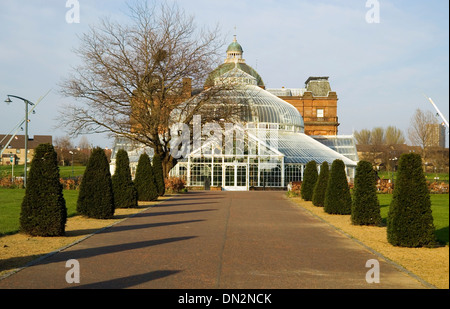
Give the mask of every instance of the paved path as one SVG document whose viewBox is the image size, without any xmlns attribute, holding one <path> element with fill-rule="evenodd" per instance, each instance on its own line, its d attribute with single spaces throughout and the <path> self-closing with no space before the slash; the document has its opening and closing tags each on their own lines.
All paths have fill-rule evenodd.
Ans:
<svg viewBox="0 0 450 309">
<path fill-rule="evenodd" d="M 203 289 L 250 288 L 254 289 L 341 288 L 425 288 L 422 284 L 307 212 L 286 199 L 283 192 L 192 192 L 171 199 L 90 237 L 83 241 L 18 272 L 0 281 L 0 288 L 106 288 Z M 80 263 L 80 283 L 67 284 L 66 279 L 66 260 L 75 259 Z M 368 270 L 365 265 L 368 259 L 378 259 L 380 264 L 380 283 L 367 283 L 365 278 Z"/>
</svg>

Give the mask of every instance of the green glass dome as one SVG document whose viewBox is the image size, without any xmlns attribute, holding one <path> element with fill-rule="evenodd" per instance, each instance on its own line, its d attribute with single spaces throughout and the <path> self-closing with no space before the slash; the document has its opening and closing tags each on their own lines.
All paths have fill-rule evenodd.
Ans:
<svg viewBox="0 0 450 309">
<path fill-rule="evenodd" d="M 227 51 L 227 57 L 224 63 L 220 65 L 208 75 L 204 85 L 207 88 L 213 86 L 215 78 L 227 73 L 236 68 L 250 75 L 256 79 L 256 85 L 260 87 L 265 88 L 264 82 L 261 77 L 253 68 L 246 64 L 244 59 L 242 58 L 243 52 L 242 46 L 238 43 L 235 36 L 232 43 L 228 46 Z"/>
<path fill-rule="evenodd" d="M 243 51 L 242 46 L 236 41 L 234 41 L 228 46 L 227 51 L 228 52 L 236 52 L 243 53 Z"/>
<path fill-rule="evenodd" d="M 262 79 L 260 75 L 251 67 L 245 63 L 223 63 L 209 74 L 207 78 L 205 83 L 205 87 L 210 87 L 214 85 L 214 79 L 234 69 L 235 68 L 237 68 L 252 76 L 256 79 L 257 85 L 261 87 L 265 87 Z"/>
</svg>

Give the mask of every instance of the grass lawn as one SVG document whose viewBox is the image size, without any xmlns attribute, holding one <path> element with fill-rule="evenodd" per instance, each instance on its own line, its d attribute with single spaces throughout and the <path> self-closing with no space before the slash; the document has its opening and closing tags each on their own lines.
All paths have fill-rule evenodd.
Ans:
<svg viewBox="0 0 450 309">
<path fill-rule="evenodd" d="M 60 171 L 60 176 L 61 178 L 65 178 L 72 177 L 72 175 L 76 176 L 75 177 L 83 175 L 86 168 L 86 166 L 74 166 L 73 168 L 73 175 L 72 173 L 72 167 L 70 166 L 61 166 L 59 167 Z"/>
<path fill-rule="evenodd" d="M 73 169 L 73 174 L 72 171 L 72 166 L 59 166 L 60 173 L 60 177 L 62 178 L 66 178 L 74 176 L 81 176 L 83 175 L 86 168 L 86 166 L 74 166 Z M 0 165 L 0 177 L 11 177 L 12 167 L 8 165 Z M 24 166 L 22 165 L 18 165 L 14 166 L 14 176 L 17 177 L 22 177 L 24 173 Z"/>
<path fill-rule="evenodd" d="M 428 181 L 433 182 L 433 181 L 449 183 L 449 174 L 447 173 L 425 173 L 425 176 Z M 392 179 L 392 172 L 380 171 L 379 173 L 378 171 L 378 176 L 383 179 Z M 396 178 L 396 172 L 394 172 L 394 181 Z M 437 179 L 434 178 L 437 177 Z"/>
<path fill-rule="evenodd" d="M 12 189 L 0 188 L 0 235 L 8 234 L 12 234 L 17 232 L 19 228 L 19 221 L 20 215 L 21 205 L 25 191 L 24 189 Z M 69 217 L 76 215 L 76 204 L 78 196 L 78 191 L 74 190 L 64 190 L 63 192 L 66 203 L 67 211 Z"/>
<path fill-rule="evenodd" d="M 436 232 L 435 231 L 436 236 L 439 241 L 444 242 L 448 245 L 449 243 L 449 194 L 430 194 L 432 205 L 432 215 L 433 215 Z M 378 194 L 378 198 L 380 202 L 381 211 L 381 215 L 384 223 L 386 223 L 387 215 L 388 217 L 389 206 L 392 199 L 392 194 Z"/>
</svg>

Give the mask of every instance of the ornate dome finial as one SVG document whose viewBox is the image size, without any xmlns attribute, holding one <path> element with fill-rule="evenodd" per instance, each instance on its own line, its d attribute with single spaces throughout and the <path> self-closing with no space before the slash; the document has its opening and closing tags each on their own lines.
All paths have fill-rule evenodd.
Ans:
<svg viewBox="0 0 450 309">
<path fill-rule="evenodd" d="M 227 51 L 227 57 L 225 61 L 227 63 L 233 62 L 236 63 L 245 63 L 245 60 L 242 58 L 243 52 L 242 46 L 237 42 L 236 35 L 234 35 L 234 38 L 232 43 L 228 46 Z"/>
</svg>

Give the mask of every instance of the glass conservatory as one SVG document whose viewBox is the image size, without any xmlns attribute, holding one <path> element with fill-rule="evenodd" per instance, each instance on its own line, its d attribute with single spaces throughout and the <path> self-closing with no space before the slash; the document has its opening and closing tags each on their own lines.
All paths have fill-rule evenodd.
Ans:
<svg viewBox="0 0 450 309">
<path fill-rule="evenodd" d="M 236 62 L 234 66 L 213 79 L 215 83 L 231 82 L 236 86 L 233 90 L 222 92 L 217 99 L 218 102 L 234 102 L 238 104 L 241 112 L 237 120 L 221 133 L 203 139 L 193 147 L 189 153 L 180 159 L 170 172 L 170 176 L 183 177 L 189 187 L 202 187 L 206 184 L 226 190 L 247 190 L 269 188 L 284 188 L 291 182 L 297 182 L 302 180 L 304 168 L 309 161 L 314 161 L 320 166 L 325 161 L 330 164 L 337 159 L 342 160 L 346 166 L 347 175 L 350 181 L 354 177 L 357 159 L 353 160 L 331 148 L 324 143 L 304 134 L 304 124 L 302 116 L 295 107 L 259 86 L 257 77 L 242 70 L 238 64 L 243 64 L 243 59 L 234 51 L 233 57 L 226 60 L 230 63 Z M 123 148 L 128 150 L 133 172 L 137 162 L 139 152 L 146 151 L 151 154 L 151 150 L 128 143 L 122 139 L 118 139 L 115 148 Z M 111 162 L 114 166 L 114 150 Z M 203 129 L 209 130 L 203 124 Z"/>
</svg>

